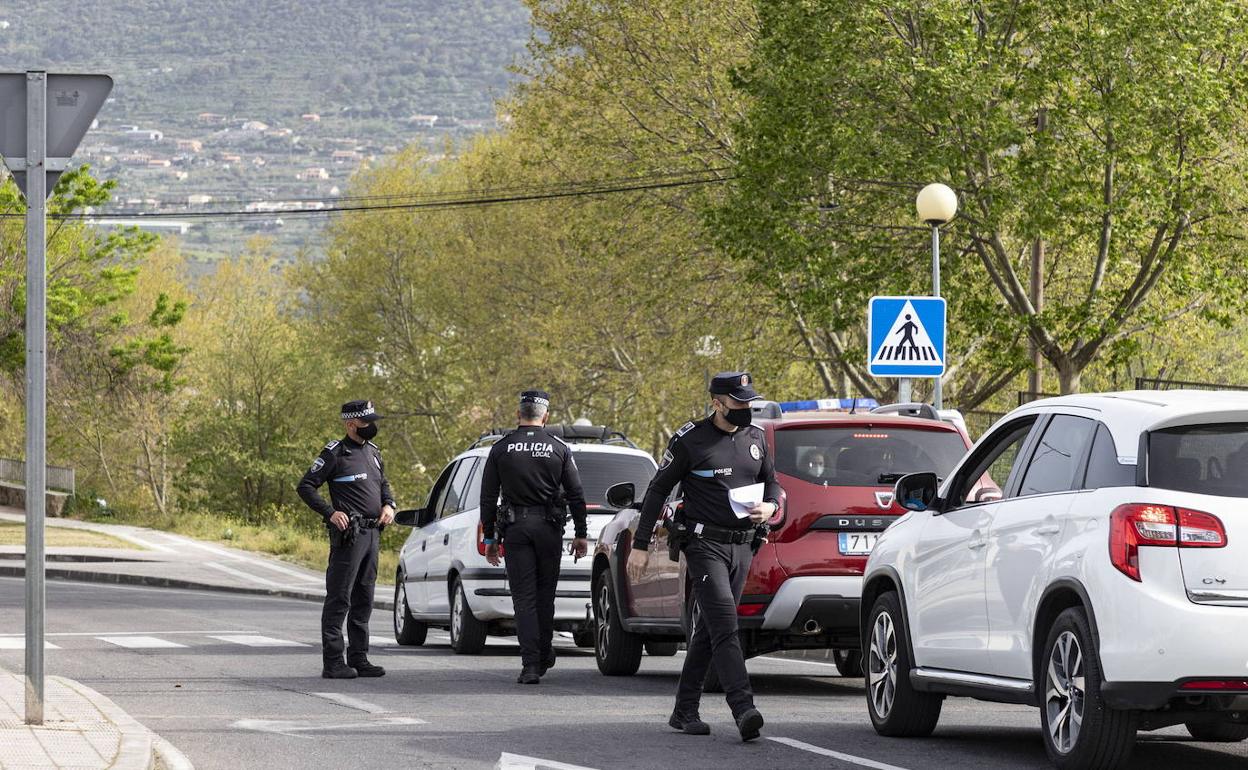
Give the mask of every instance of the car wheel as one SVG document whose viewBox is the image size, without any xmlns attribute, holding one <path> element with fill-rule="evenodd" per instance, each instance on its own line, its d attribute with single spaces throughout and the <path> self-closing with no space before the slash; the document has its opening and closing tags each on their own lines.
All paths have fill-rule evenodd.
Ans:
<svg viewBox="0 0 1248 770">
<path fill-rule="evenodd" d="M 592 606 L 595 624 L 594 648 L 597 665 L 601 673 L 608 676 L 632 676 L 639 669 L 643 648 L 642 640 L 637 636 L 628 632 L 623 628 L 615 602 L 608 570 L 601 569 L 594 583 Z"/>
<path fill-rule="evenodd" d="M 487 628 L 485 623 L 476 619 L 468 604 L 462 582 L 458 577 L 452 587 L 450 635 L 452 649 L 458 654 L 478 654 L 484 649 L 487 636 Z"/>
<path fill-rule="evenodd" d="M 909 675 L 913 665 L 908 652 L 908 632 L 897 593 L 890 591 L 877 598 L 868 617 L 867 631 L 869 640 L 865 662 L 867 688 L 866 695 L 869 714 L 877 734 L 893 737 L 925 737 L 931 734 L 938 723 L 944 696 L 914 690 Z"/>
<path fill-rule="evenodd" d="M 864 677 L 862 651 L 856 650 L 833 650 L 833 659 L 837 669 L 842 677 L 853 678 L 860 678 Z"/>
<path fill-rule="evenodd" d="M 668 657 L 675 656 L 678 651 L 679 642 L 668 642 L 650 641 L 645 643 L 645 653 L 650 656 L 655 657 Z"/>
<path fill-rule="evenodd" d="M 1210 742 L 1239 742 L 1248 739 L 1248 724 L 1226 721 L 1218 722 L 1190 722 L 1185 724 L 1186 729 L 1193 738 L 1199 741 Z"/>
<path fill-rule="evenodd" d="M 398 644 L 406 646 L 416 646 L 423 645 L 426 639 L 428 629 L 427 625 L 416 620 L 411 615 L 407 600 L 405 583 L 401 574 L 397 574 L 396 579 L 393 616 L 395 638 Z"/>
<path fill-rule="evenodd" d="M 1045 747 L 1054 766 L 1063 770 L 1078 768 L 1114 768 L 1126 766 L 1136 738 L 1137 716 L 1134 711 L 1115 710 L 1105 704 L 1101 695 L 1102 676 L 1098 656 L 1085 612 L 1082 608 L 1070 608 L 1060 614 L 1049 631 L 1041 660 L 1043 666 L 1038 679 L 1044 686 L 1041 710 Z"/>
</svg>

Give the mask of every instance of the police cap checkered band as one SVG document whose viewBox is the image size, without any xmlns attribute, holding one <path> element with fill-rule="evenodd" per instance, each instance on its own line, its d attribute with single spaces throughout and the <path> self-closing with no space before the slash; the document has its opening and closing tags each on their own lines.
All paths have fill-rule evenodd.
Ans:
<svg viewBox="0 0 1248 770">
<path fill-rule="evenodd" d="M 370 422 L 381 418 L 383 416 L 376 413 L 373 402 L 365 400 L 355 400 L 342 404 L 341 414 L 342 420 L 353 419 L 362 419 Z"/>
<path fill-rule="evenodd" d="M 539 390 L 528 390 L 520 393 L 520 403 L 535 403 L 544 406 L 549 407 L 550 403 L 550 396 L 547 392 Z"/>
</svg>

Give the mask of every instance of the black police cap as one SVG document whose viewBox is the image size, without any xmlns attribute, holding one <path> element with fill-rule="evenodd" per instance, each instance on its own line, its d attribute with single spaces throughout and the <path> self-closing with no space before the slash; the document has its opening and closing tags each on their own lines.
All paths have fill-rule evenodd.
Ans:
<svg viewBox="0 0 1248 770">
<path fill-rule="evenodd" d="M 384 416 L 376 413 L 373 403 L 367 400 L 353 400 L 343 404 L 341 410 L 341 416 L 343 420 L 356 418 L 371 422 L 382 418 Z"/>
<path fill-rule="evenodd" d="M 709 392 L 714 395 L 726 395 L 743 402 L 757 400 L 763 398 L 753 389 L 752 378 L 748 372 L 721 372 L 713 377 L 710 384 Z"/>
<path fill-rule="evenodd" d="M 520 403 L 535 403 L 549 408 L 550 402 L 550 394 L 541 390 L 526 390 L 520 394 Z"/>
</svg>

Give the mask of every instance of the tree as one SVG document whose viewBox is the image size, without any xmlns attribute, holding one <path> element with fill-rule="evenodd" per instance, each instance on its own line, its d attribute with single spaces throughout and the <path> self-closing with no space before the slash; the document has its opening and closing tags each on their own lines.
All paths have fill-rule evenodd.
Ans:
<svg viewBox="0 0 1248 770">
<path fill-rule="evenodd" d="M 1031 340 L 1057 372 L 1062 392 L 1076 391 L 1083 371 L 1096 360 L 1124 355 L 1139 332 L 1195 312 L 1218 313 L 1241 305 L 1245 286 L 1238 210 L 1243 204 L 1246 39 L 1240 1 L 1212 0 L 1111 3 L 994 1 L 909 4 L 814 0 L 759 3 L 761 40 L 739 83 L 752 100 L 749 116 L 739 127 L 735 193 L 714 217 L 727 248 L 796 283 L 794 303 L 839 335 L 855 334 L 865 294 L 922 290 L 923 230 L 911 230 L 913 193 L 926 181 L 945 181 L 961 193 L 961 215 L 947 228 L 946 251 L 953 327 L 975 355 L 987 357 L 986 377 L 1025 369 L 1022 341 Z M 1036 306 L 1025 278 L 1032 254 L 1043 254 L 1045 304 Z M 858 357 L 860 350 L 838 352 L 843 362 Z"/>
</svg>

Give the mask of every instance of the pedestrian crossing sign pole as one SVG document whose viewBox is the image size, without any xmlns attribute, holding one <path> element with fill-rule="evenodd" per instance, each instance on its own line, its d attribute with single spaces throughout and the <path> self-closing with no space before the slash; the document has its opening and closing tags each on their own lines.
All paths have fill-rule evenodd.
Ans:
<svg viewBox="0 0 1248 770">
<path fill-rule="evenodd" d="M 910 401 L 910 378 L 937 378 L 943 375 L 946 367 L 946 303 L 943 298 L 926 296 L 902 297 L 878 296 L 870 299 L 868 317 L 868 369 L 871 376 L 900 378 L 900 401 Z"/>
</svg>

